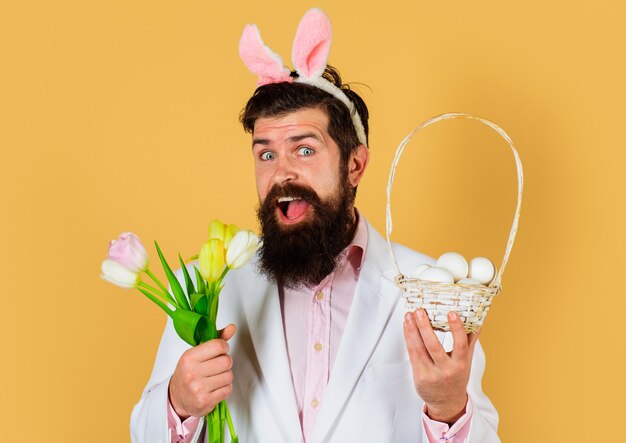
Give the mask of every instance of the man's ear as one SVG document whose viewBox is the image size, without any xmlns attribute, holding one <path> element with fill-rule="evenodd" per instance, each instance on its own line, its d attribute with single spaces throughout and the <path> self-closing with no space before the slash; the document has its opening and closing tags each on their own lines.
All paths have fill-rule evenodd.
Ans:
<svg viewBox="0 0 626 443">
<path fill-rule="evenodd" d="M 366 146 L 361 144 L 351 153 L 348 163 L 348 179 L 352 187 L 357 187 L 361 180 L 368 164 L 369 160 L 369 150 Z"/>
</svg>

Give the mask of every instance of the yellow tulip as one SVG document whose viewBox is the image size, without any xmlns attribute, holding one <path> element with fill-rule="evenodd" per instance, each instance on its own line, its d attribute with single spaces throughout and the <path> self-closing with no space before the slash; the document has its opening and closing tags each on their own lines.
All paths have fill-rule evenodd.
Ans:
<svg viewBox="0 0 626 443">
<path fill-rule="evenodd" d="M 224 249 L 228 249 L 229 246 L 232 239 L 238 231 L 239 230 L 236 224 L 230 224 L 226 227 L 225 231 L 224 240 Z"/>
<path fill-rule="evenodd" d="M 221 240 L 223 243 L 225 239 L 226 225 L 219 220 L 215 219 L 210 222 L 208 232 L 208 240 L 215 239 Z"/>
<path fill-rule="evenodd" d="M 217 281 L 221 275 L 224 269 L 225 259 L 225 252 L 222 240 L 213 238 L 204 243 L 199 254 L 199 270 L 202 277 L 209 283 Z"/>
</svg>

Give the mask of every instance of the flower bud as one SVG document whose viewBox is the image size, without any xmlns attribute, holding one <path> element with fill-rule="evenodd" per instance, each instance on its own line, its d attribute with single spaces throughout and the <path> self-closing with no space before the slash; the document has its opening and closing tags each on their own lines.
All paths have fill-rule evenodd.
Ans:
<svg viewBox="0 0 626 443">
<path fill-rule="evenodd" d="M 210 222 L 208 230 L 208 240 L 215 239 L 221 240 L 224 243 L 225 237 L 226 225 L 219 220 L 215 219 Z"/>
<path fill-rule="evenodd" d="M 139 238 L 131 232 L 121 233 L 117 240 L 112 240 L 109 245 L 108 255 L 107 258 L 115 262 L 134 273 L 142 272 L 148 269 L 148 256 L 145 248 Z"/>
<path fill-rule="evenodd" d="M 253 256 L 260 245 L 260 240 L 258 236 L 252 232 L 247 230 L 241 230 L 236 233 L 231 241 L 226 254 L 226 261 L 228 268 L 235 269 L 242 267 Z"/>
<path fill-rule="evenodd" d="M 118 262 L 111 259 L 107 259 L 102 262 L 101 269 L 101 278 L 111 283 L 123 288 L 130 289 L 135 288 L 139 282 L 139 273 L 130 270 Z"/>
<path fill-rule="evenodd" d="M 224 242 L 224 248 L 228 250 L 231 241 L 234 236 L 238 231 L 239 230 L 236 224 L 230 224 L 226 227 L 225 231 Z"/>
<path fill-rule="evenodd" d="M 224 269 L 225 254 L 222 240 L 216 239 L 212 239 L 204 243 L 199 254 L 199 270 L 201 275 L 206 281 L 210 283 L 218 280 Z"/>
</svg>

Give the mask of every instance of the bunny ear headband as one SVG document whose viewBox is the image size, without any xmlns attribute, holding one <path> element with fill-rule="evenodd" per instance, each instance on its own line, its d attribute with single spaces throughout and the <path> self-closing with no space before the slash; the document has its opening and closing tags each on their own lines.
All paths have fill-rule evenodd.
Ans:
<svg viewBox="0 0 626 443">
<path fill-rule="evenodd" d="M 253 73 L 259 76 L 257 84 L 260 86 L 273 83 L 288 82 L 302 83 L 314 86 L 330 94 L 345 104 L 348 108 L 360 143 L 367 146 L 365 132 L 361 119 L 353 104 L 339 87 L 322 77 L 327 64 L 331 41 L 332 31 L 329 19 L 320 9 L 315 8 L 310 10 L 304 15 L 299 24 L 292 48 L 292 61 L 298 75 L 295 79 L 290 74 L 290 70 L 284 66 L 282 58 L 274 52 L 262 41 L 257 25 L 246 25 L 239 43 L 239 54 L 247 68 Z"/>
</svg>

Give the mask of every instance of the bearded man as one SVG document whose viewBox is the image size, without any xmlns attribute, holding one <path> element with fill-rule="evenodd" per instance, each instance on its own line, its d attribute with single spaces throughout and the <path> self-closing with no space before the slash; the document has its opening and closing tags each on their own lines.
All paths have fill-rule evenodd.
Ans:
<svg viewBox="0 0 626 443">
<path fill-rule="evenodd" d="M 177 336 L 170 319 L 162 338 L 152 376 L 131 417 L 132 441 L 139 443 L 204 441 L 206 429 L 203 417 L 221 401 L 227 398 L 235 428 L 243 443 L 352 442 L 498 442 L 496 410 L 480 388 L 485 359 L 476 334 L 465 335 L 460 319 L 452 313 L 448 318 L 452 333 L 434 332 L 423 309 L 405 315 L 400 289 L 394 285 L 395 272 L 384 240 L 354 207 L 357 188 L 369 162 L 367 108 L 360 96 L 343 84 L 337 71 L 324 63 L 322 78 L 338 90 L 305 82 L 275 81 L 259 86 L 240 116 L 245 130 L 251 133 L 263 244 L 256 259 L 240 270 L 228 274 L 221 296 L 218 324 L 225 325 L 220 338 L 191 348 Z M 433 264 L 435 260 L 399 245 L 393 245 L 400 269 L 413 269 L 422 264 Z"/>
</svg>

